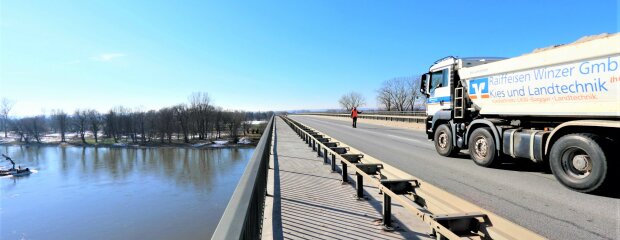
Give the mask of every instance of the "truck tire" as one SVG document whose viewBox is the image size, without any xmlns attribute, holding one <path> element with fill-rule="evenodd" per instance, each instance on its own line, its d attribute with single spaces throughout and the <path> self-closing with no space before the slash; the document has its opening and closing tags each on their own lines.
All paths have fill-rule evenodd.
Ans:
<svg viewBox="0 0 620 240">
<path fill-rule="evenodd" d="M 490 128 L 486 127 L 482 127 L 474 130 L 469 138 L 469 150 L 470 156 L 474 163 L 480 166 L 489 167 L 496 165 L 499 162 L 496 147 L 495 141 L 491 132 Z"/>
<path fill-rule="evenodd" d="M 452 134 L 450 128 L 448 124 L 442 124 L 435 130 L 434 139 L 434 144 L 437 152 L 442 156 L 450 157 L 455 155 L 461 150 L 453 145 Z"/>
<path fill-rule="evenodd" d="M 588 133 L 581 133 L 577 134 L 568 134 L 558 139 L 553 145 L 550 152 L 549 159 L 550 167 L 555 178 L 565 186 L 576 191 L 587 193 L 591 193 L 601 189 L 608 177 L 609 162 L 604 150 L 604 142 L 602 138 L 597 135 Z"/>
</svg>

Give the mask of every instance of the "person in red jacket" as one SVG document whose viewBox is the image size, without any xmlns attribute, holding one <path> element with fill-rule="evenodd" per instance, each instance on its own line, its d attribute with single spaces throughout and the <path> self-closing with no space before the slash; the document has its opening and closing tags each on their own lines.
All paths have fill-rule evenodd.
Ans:
<svg viewBox="0 0 620 240">
<path fill-rule="evenodd" d="M 358 114 L 361 114 L 362 112 L 357 110 L 356 107 L 354 107 L 351 112 L 351 116 L 353 120 L 353 125 L 352 123 L 353 128 L 356 128 L 356 126 Z"/>
</svg>

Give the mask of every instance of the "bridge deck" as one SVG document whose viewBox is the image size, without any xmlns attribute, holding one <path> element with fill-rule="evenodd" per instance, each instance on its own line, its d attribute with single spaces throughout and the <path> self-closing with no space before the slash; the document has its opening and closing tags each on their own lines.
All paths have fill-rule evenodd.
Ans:
<svg viewBox="0 0 620 240">
<path fill-rule="evenodd" d="M 396 231 L 388 232 L 382 230 L 381 219 L 381 204 L 382 198 L 377 189 L 371 186 L 365 186 L 365 194 L 367 200 L 356 200 L 355 195 L 354 175 L 350 177 L 350 184 L 341 184 L 341 173 L 331 173 L 329 165 L 323 164 L 323 159 L 304 143 L 286 123 L 277 117 L 276 143 L 272 161 L 272 173 L 273 188 L 268 190 L 268 195 L 274 197 L 267 202 L 273 204 L 273 209 L 267 205 L 266 218 L 263 230 L 264 235 L 271 235 L 276 239 L 282 238 L 287 239 L 428 239 L 429 227 L 417 219 L 399 205 L 393 203 L 392 211 Z"/>
</svg>

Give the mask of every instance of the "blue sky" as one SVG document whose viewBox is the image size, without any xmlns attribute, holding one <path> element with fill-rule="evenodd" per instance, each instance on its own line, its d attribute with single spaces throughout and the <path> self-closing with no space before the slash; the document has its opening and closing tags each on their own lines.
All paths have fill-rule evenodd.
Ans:
<svg viewBox="0 0 620 240">
<path fill-rule="evenodd" d="M 618 33 L 618 1 L 499 1 L 394 1 L 310 0 L 266 1 L 0 1 L 0 96 L 15 101 L 13 115 L 34 115 L 60 108 L 70 112 L 77 108 L 94 108 L 102 111 L 120 105 L 148 110 L 185 102 L 192 92 L 208 92 L 216 104 L 229 109 L 252 110 L 276 110 L 338 108 L 337 101 L 342 94 L 354 90 L 364 94 L 370 107 L 375 107 L 375 91 L 383 80 L 395 77 L 416 75 L 425 71 L 433 61 L 445 56 L 516 56 L 540 47 L 571 42 L 583 36 L 607 32 Z"/>
</svg>

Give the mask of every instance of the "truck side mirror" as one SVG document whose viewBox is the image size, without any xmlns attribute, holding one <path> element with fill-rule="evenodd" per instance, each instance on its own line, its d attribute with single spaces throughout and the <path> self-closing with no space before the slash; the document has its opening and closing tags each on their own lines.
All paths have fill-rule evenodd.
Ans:
<svg viewBox="0 0 620 240">
<path fill-rule="evenodd" d="M 420 92 L 424 94 L 428 97 L 429 95 L 429 81 L 430 77 L 429 74 L 423 74 L 421 77 L 420 88 Z"/>
</svg>

